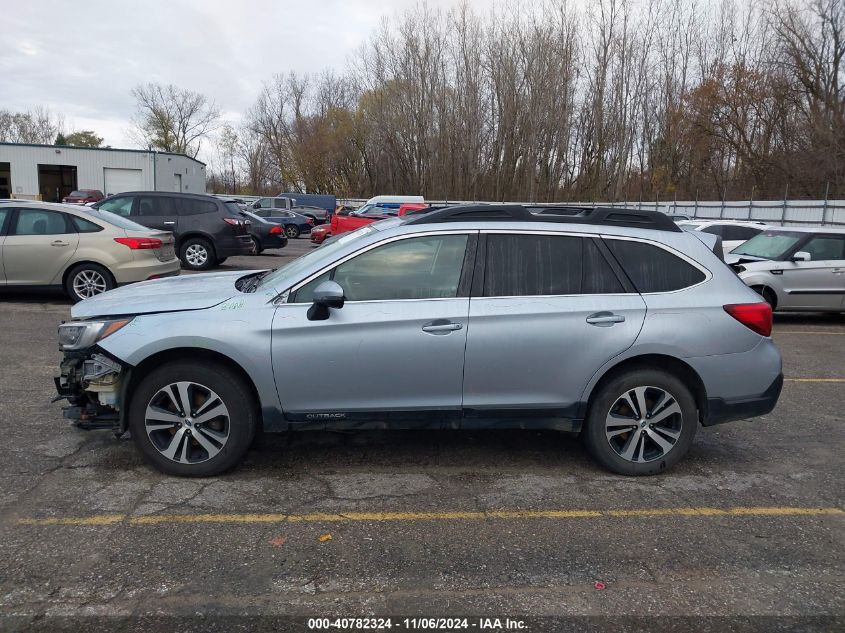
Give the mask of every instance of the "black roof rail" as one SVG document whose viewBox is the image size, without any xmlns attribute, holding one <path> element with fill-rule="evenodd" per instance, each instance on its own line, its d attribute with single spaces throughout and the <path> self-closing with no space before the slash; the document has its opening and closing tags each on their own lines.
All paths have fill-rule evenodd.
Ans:
<svg viewBox="0 0 845 633">
<path fill-rule="evenodd" d="M 659 211 L 632 209 L 621 207 L 615 207 L 560 205 L 534 205 L 480 204 L 478 205 L 464 205 L 435 209 L 427 213 L 412 216 L 406 224 L 424 224 L 454 222 L 494 221 L 511 222 L 547 222 L 629 227 L 676 232 L 683 232 L 672 219 Z"/>
</svg>

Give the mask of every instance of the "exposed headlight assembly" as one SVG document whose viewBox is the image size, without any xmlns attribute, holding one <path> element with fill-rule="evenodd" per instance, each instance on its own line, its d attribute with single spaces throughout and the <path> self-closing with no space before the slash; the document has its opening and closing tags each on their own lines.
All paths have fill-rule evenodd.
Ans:
<svg viewBox="0 0 845 633">
<path fill-rule="evenodd" d="M 63 351 L 75 351 L 89 348 L 99 341 L 116 332 L 131 322 L 132 318 L 127 319 L 83 321 L 61 324 L 58 328 L 59 349 Z"/>
</svg>

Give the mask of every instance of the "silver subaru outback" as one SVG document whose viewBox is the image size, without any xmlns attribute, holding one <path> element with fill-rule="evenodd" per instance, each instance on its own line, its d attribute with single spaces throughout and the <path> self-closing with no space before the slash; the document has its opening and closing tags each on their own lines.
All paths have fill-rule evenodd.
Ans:
<svg viewBox="0 0 845 633">
<path fill-rule="evenodd" d="M 699 427 L 766 414 L 775 406 L 782 387 L 781 357 L 771 338 L 771 308 L 721 261 L 705 234 L 684 232 L 661 213 L 620 209 L 477 205 L 437 209 L 425 214 L 382 221 L 341 237 L 274 271 L 223 272 L 145 282 L 87 299 L 73 307 L 71 321 L 58 327 L 63 360 L 56 382 L 59 396 L 69 401 L 64 414 L 83 429 L 105 428 L 119 435 L 129 430 L 140 451 L 161 471 L 175 475 L 210 476 L 231 468 L 242 459 L 257 431 L 339 428 L 490 428 L 551 429 L 580 433 L 593 456 L 609 470 L 631 476 L 659 473 L 684 457 Z"/>
</svg>

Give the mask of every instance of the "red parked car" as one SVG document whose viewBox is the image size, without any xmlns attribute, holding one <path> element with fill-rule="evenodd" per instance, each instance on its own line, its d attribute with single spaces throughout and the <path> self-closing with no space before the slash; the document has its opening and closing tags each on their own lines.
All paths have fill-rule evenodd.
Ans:
<svg viewBox="0 0 845 633">
<path fill-rule="evenodd" d="M 332 235 L 330 224 L 322 224 L 312 229 L 310 235 L 311 242 L 318 245 L 323 243 L 326 239 Z"/>
<path fill-rule="evenodd" d="M 85 204 L 93 202 L 97 202 L 104 199 L 104 195 L 101 191 L 92 189 L 81 189 L 73 191 L 67 196 L 62 199 L 62 203 L 79 204 Z"/>
<path fill-rule="evenodd" d="M 331 222 L 331 235 L 337 235 L 360 228 L 370 223 L 385 219 L 404 215 L 426 209 L 428 205 L 420 203 L 405 203 L 401 204 L 385 204 L 365 205 L 359 209 L 347 215 L 333 214 Z"/>
</svg>

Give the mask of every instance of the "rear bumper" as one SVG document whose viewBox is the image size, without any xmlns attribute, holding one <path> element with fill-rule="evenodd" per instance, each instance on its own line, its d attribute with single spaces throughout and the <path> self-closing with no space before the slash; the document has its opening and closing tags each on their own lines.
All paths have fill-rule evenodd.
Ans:
<svg viewBox="0 0 845 633">
<path fill-rule="evenodd" d="M 707 398 L 708 409 L 706 419 L 703 420 L 703 425 L 708 426 L 765 415 L 769 413 L 775 408 L 783 386 L 783 375 L 779 374 L 769 387 L 761 394 L 755 397 L 733 400 L 726 400 L 722 398 Z"/>
<path fill-rule="evenodd" d="M 273 234 L 258 238 L 261 244 L 262 248 L 269 249 L 274 249 L 283 248 L 288 244 L 288 239 L 283 235 Z"/>
<path fill-rule="evenodd" d="M 142 259 L 136 259 L 117 266 L 109 267 L 118 285 L 122 285 L 130 283 L 144 281 L 153 277 L 163 277 L 181 274 L 181 263 L 179 259 L 175 258 L 169 261 L 162 262 L 153 257 L 145 257 Z"/>
</svg>

